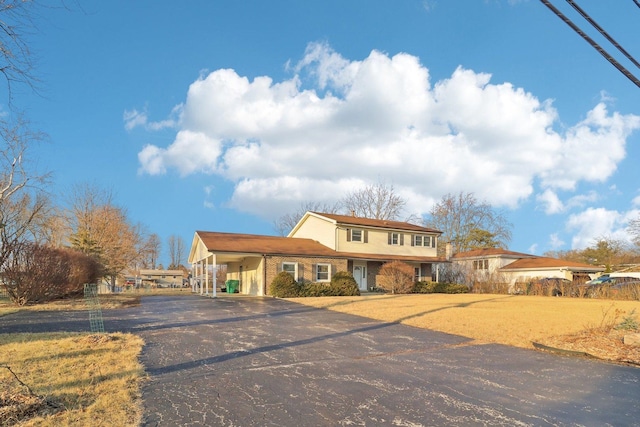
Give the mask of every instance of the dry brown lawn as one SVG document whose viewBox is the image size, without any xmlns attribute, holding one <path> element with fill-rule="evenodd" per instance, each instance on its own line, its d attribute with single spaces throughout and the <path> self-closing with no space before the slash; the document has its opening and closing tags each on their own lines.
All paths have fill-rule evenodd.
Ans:
<svg viewBox="0 0 640 427">
<path fill-rule="evenodd" d="M 640 316 L 640 301 L 619 301 L 588 299 L 478 294 L 378 295 L 374 294 L 355 297 L 296 298 L 292 301 L 303 304 L 371 318 L 383 321 L 400 323 L 468 337 L 475 340 L 477 344 L 496 343 L 525 348 L 534 348 L 533 342 L 557 348 L 584 353 L 607 360 L 640 364 L 640 348 L 627 346 L 622 343 L 623 336 L 627 332 L 614 329 L 627 316 L 634 316 L 637 321 Z"/>
<path fill-rule="evenodd" d="M 130 334 L 73 334 L 67 333 L 30 334 L 0 334 L 0 426 L 138 426 L 142 417 L 140 387 L 144 372 L 138 360 L 143 344 L 140 338 Z"/>
</svg>

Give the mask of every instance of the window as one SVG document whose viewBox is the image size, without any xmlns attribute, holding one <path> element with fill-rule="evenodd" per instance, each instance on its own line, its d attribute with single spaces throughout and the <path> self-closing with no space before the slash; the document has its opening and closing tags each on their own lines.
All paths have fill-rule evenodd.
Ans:
<svg viewBox="0 0 640 427">
<path fill-rule="evenodd" d="M 417 282 L 421 280 L 421 271 L 420 267 L 414 267 L 414 281 Z"/>
<path fill-rule="evenodd" d="M 488 270 L 488 260 L 484 259 L 486 260 L 477 260 L 473 261 L 473 269 L 476 270 Z"/>
<path fill-rule="evenodd" d="M 367 230 L 357 229 L 347 229 L 347 241 L 349 242 L 353 242 L 368 243 L 368 234 Z"/>
<path fill-rule="evenodd" d="M 318 282 L 328 282 L 330 279 L 331 264 L 317 264 L 316 267 L 316 274 L 315 281 Z"/>
<path fill-rule="evenodd" d="M 417 246 L 430 247 L 435 248 L 436 239 L 435 236 L 434 236 L 413 235 L 413 239 L 412 244 L 413 246 Z"/>
<path fill-rule="evenodd" d="M 388 235 L 388 244 L 391 245 L 403 245 L 404 243 L 404 235 L 400 233 L 390 232 Z"/>
<path fill-rule="evenodd" d="M 283 262 L 282 265 L 282 271 L 288 272 L 296 280 L 298 280 L 298 264 L 295 262 Z"/>
</svg>

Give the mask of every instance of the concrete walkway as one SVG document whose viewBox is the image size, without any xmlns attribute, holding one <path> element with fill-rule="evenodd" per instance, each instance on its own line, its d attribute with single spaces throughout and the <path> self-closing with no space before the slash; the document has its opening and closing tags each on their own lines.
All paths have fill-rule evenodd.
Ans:
<svg viewBox="0 0 640 427">
<path fill-rule="evenodd" d="M 210 299 L 196 296 L 178 297 L 144 297 L 141 306 L 125 310 L 105 311 L 105 326 L 108 331 L 127 331 L 140 335 L 146 342 L 142 358 L 150 378 L 143 388 L 146 426 L 530 426 L 627 426 L 640 424 L 640 369 L 590 360 L 569 358 L 499 345 L 472 345 L 466 338 L 307 307 L 280 299 L 236 297 Z M 30 313 L 0 317 L 0 330 L 10 332 L 26 329 L 75 330 L 83 324 L 86 331 L 88 322 L 79 312 L 66 317 L 58 313 L 44 313 L 40 319 Z"/>
</svg>

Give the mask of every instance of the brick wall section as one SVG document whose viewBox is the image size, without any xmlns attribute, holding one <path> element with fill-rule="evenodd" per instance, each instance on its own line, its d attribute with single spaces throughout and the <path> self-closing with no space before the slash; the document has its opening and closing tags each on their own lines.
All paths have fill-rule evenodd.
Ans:
<svg viewBox="0 0 640 427">
<path fill-rule="evenodd" d="M 302 279 L 306 281 L 315 282 L 313 265 L 320 263 L 332 265 L 331 272 L 332 275 L 340 271 L 347 271 L 347 259 L 340 259 L 316 257 L 302 257 L 280 256 L 267 256 L 265 269 L 266 289 L 266 295 L 269 295 L 269 291 L 270 285 L 274 278 L 281 270 L 281 266 L 282 262 L 298 262 L 298 279 Z"/>
</svg>

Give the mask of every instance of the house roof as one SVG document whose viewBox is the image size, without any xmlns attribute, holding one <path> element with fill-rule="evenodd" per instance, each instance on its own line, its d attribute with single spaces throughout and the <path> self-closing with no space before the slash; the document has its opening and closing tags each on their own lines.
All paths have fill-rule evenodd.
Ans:
<svg viewBox="0 0 640 427">
<path fill-rule="evenodd" d="M 512 258 L 528 258 L 537 257 L 534 255 L 528 254 L 511 251 L 501 248 L 482 248 L 458 253 L 451 257 L 461 259 L 466 258 L 489 257 L 496 257 L 500 256 Z"/>
<path fill-rule="evenodd" d="M 523 258 L 515 261 L 502 268 L 501 270 L 533 269 L 554 268 L 565 268 L 569 270 L 594 271 L 604 271 L 605 268 L 582 263 L 546 257 L 532 257 L 528 258 Z"/>
<path fill-rule="evenodd" d="M 442 232 L 432 228 L 424 227 L 406 222 L 387 220 L 364 218 L 354 216 L 333 214 L 316 212 L 307 212 L 311 214 L 329 219 L 337 223 L 348 225 L 379 228 L 392 229 L 420 232 L 442 234 Z"/>
<path fill-rule="evenodd" d="M 322 256 L 329 256 L 334 257 L 339 255 L 337 252 L 327 247 L 312 239 L 244 234 L 199 231 L 195 231 L 210 252 L 268 254 Z"/>
<path fill-rule="evenodd" d="M 378 254 L 367 254 L 361 253 L 339 252 L 327 247 L 312 239 L 257 235 L 215 232 L 195 231 L 209 252 L 247 254 L 328 257 L 346 259 L 355 259 L 377 261 L 390 261 L 394 260 L 412 262 L 446 262 L 445 258 Z"/>
</svg>

